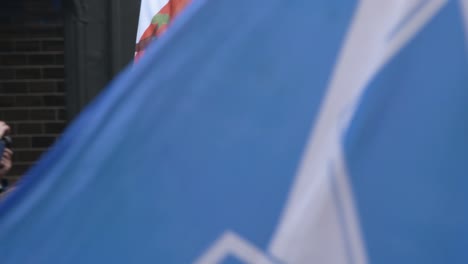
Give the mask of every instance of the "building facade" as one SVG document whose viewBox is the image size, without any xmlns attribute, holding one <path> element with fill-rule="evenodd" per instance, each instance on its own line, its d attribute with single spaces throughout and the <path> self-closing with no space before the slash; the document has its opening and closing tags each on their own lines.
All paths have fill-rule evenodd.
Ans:
<svg viewBox="0 0 468 264">
<path fill-rule="evenodd" d="M 44 0 L 2 0 L 0 11 L 0 119 L 9 123 L 12 129 L 11 133 L 14 143 L 14 166 L 8 177 L 11 181 L 15 181 L 27 171 L 53 143 L 60 135 L 67 125 L 92 98 L 123 68 L 132 60 L 138 15 L 139 1 L 119 0 L 94 1 L 90 0 L 75 1 L 69 0 L 60 1 Z"/>
</svg>

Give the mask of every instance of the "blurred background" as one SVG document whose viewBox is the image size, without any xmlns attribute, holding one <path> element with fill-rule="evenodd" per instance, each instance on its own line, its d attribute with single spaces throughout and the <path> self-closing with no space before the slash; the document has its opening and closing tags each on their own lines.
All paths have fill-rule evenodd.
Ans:
<svg viewBox="0 0 468 264">
<path fill-rule="evenodd" d="M 140 0 L 107 0 L 103 1 L 89 0 L 0 0 L 0 120 L 4 120 L 11 126 L 15 152 L 13 169 L 7 177 L 14 183 L 40 156 L 55 140 L 61 133 L 69 121 L 120 71 L 133 59 L 138 18 Z"/>
</svg>

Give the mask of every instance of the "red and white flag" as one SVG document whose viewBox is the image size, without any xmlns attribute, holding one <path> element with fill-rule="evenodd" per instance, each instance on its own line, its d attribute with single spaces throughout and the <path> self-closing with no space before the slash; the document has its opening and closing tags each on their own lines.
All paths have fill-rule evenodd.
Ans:
<svg viewBox="0 0 468 264">
<path fill-rule="evenodd" d="M 191 0 L 141 0 L 140 14 L 137 34 L 135 59 L 138 59 L 144 52 L 149 43 L 161 36 L 166 30 L 170 23 Z"/>
</svg>

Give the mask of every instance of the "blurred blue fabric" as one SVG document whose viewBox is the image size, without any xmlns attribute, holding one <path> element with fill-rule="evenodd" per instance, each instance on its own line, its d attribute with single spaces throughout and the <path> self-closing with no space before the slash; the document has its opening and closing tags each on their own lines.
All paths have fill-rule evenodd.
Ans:
<svg viewBox="0 0 468 264">
<path fill-rule="evenodd" d="M 0 207 L 0 254 L 3 264 L 48 263 L 192 263 L 227 229 L 237 232 L 261 250 L 266 251 L 279 220 L 343 41 L 355 10 L 356 1 L 329 1 L 279 0 L 259 1 L 197 0 L 174 24 L 171 30 L 154 45 L 136 65 L 128 67 L 73 123 L 55 145 L 24 178 Z M 468 242 L 468 212 L 463 205 L 468 198 L 466 173 L 468 138 L 468 125 L 466 121 L 468 92 L 468 72 L 462 20 L 457 5 L 453 0 L 371 81 L 343 142 L 367 251 L 370 263 L 467 263 L 468 254 L 464 247 Z"/>
</svg>

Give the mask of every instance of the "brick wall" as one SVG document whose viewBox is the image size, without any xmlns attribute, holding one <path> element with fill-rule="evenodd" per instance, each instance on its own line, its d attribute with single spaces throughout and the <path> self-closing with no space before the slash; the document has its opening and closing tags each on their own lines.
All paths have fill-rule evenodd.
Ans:
<svg viewBox="0 0 468 264">
<path fill-rule="evenodd" d="M 50 0 L 18 0 L 2 3 L 0 14 L 0 119 L 8 122 L 12 128 L 12 135 L 14 142 L 14 166 L 9 176 L 13 181 L 22 175 L 54 141 L 61 133 L 65 125 L 66 119 L 64 103 L 64 57 L 63 24 L 60 15 L 52 8 Z"/>
</svg>

